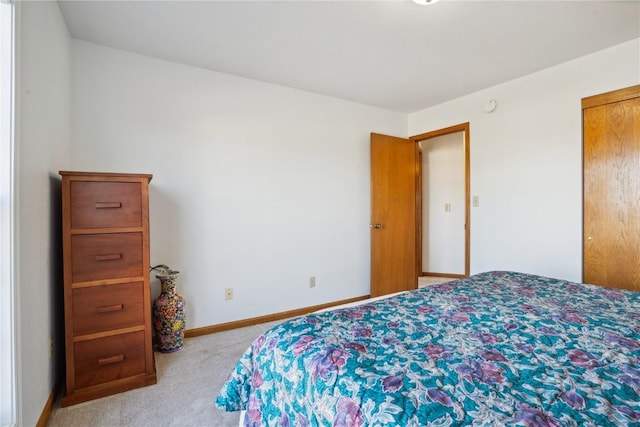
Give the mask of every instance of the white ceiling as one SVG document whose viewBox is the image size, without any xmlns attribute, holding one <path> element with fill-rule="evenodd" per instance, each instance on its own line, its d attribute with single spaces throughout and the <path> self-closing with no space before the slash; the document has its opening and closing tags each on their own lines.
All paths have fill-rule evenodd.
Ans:
<svg viewBox="0 0 640 427">
<path fill-rule="evenodd" d="M 140 54 L 327 95 L 400 112 L 413 112 L 633 39 L 640 37 L 640 1 L 466 1 L 444 0 L 429 6 L 420 6 L 408 0 L 363 1 L 58 1 L 72 37 Z"/>
</svg>

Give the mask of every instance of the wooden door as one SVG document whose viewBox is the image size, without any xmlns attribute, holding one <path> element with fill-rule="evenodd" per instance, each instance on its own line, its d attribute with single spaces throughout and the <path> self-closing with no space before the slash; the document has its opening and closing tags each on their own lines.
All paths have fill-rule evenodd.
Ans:
<svg viewBox="0 0 640 427">
<path fill-rule="evenodd" d="M 371 297 L 417 288 L 417 247 L 416 243 L 417 191 L 418 166 L 417 161 L 417 144 L 412 140 L 371 133 L 371 189 L 372 193 L 371 224 Z"/>
<path fill-rule="evenodd" d="M 583 99 L 583 154 L 584 158 L 583 181 L 584 196 L 583 201 L 583 282 L 640 291 L 640 85 L 618 91 Z"/>
</svg>

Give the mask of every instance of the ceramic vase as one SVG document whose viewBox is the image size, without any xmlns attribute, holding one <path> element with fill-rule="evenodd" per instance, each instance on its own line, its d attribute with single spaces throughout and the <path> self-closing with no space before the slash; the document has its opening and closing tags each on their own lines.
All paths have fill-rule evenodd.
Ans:
<svg viewBox="0 0 640 427">
<path fill-rule="evenodd" d="M 179 271 L 169 270 L 155 275 L 161 281 L 161 292 L 158 298 L 154 301 L 153 310 L 154 324 L 157 340 L 157 349 L 161 352 L 171 352 L 179 350 L 183 347 L 185 322 L 184 298 L 176 293 L 176 283 Z"/>
</svg>

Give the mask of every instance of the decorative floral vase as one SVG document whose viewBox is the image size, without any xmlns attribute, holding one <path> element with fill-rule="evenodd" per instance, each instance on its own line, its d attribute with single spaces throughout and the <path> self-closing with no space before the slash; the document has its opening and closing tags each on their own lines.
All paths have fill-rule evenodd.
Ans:
<svg viewBox="0 0 640 427">
<path fill-rule="evenodd" d="M 155 275 L 161 281 L 161 292 L 158 298 L 154 301 L 153 312 L 155 332 L 158 339 L 158 350 L 161 352 L 171 352 L 179 350 L 183 347 L 185 320 L 184 298 L 176 293 L 176 281 L 179 271 L 174 271 L 169 269 Z"/>
</svg>

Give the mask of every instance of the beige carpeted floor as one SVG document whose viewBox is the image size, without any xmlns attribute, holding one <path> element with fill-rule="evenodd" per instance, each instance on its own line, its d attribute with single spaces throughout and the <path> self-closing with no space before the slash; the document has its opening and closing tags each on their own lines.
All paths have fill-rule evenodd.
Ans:
<svg viewBox="0 0 640 427">
<path fill-rule="evenodd" d="M 457 280 L 453 278 L 444 277 L 426 276 L 420 276 L 418 279 L 418 284 L 419 288 L 426 286 L 442 283 L 454 280 Z"/>
<path fill-rule="evenodd" d="M 168 426 L 193 427 L 202 426 L 225 427 L 238 427 L 239 413 L 228 413 L 217 409 L 214 404 L 216 396 L 227 376 L 237 361 L 255 338 L 265 330 L 279 322 L 273 322 L 235 330 L 186 339 L 183 349 L 173 353 L 155 353 L 158 384 L 60 409 L 57 401 L 49 419 L 47 427 L 71 427 Z"/>
<path fill-rule="evenodd" d="M 172 353 L 155 353 L 158 384 L 60 409 L 59 402 L 56 403 L 48 422 L 47 427 L 126 427 L 169 426 L 192 427 L 204 426 L 223 427 L 237 427 L 240 414 L 221 411 L 214 406 L 214 401 L 227 375 L 254 339 L 267 329 L 280 322 L 272 322 L 259 325 L 203 336 L 186 339 L 183 350 Z M 454 280 L 449 278 L 419 277 L 419 287 Z"/>
</svg>

